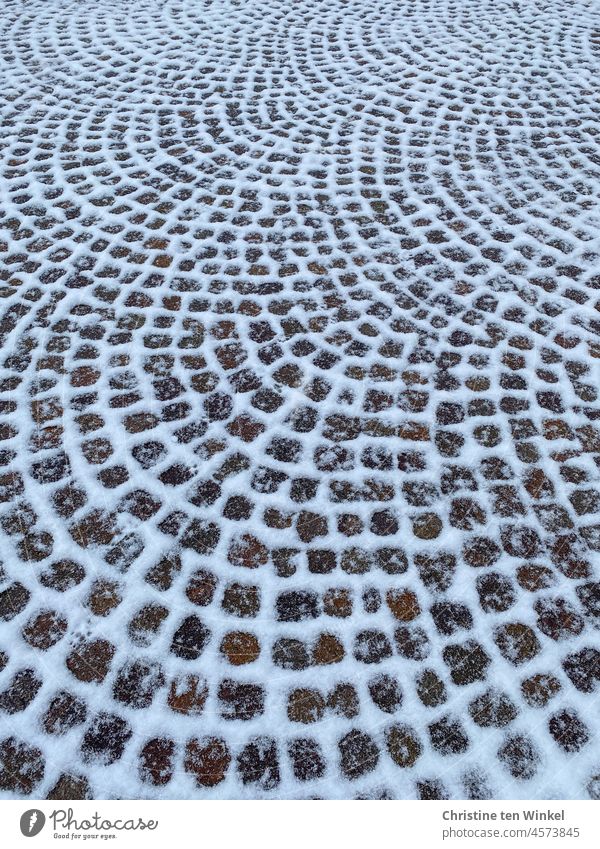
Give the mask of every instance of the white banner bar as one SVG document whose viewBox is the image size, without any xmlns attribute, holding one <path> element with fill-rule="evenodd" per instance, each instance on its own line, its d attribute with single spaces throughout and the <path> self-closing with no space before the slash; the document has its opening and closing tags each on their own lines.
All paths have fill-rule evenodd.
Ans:
<svg viewBox="0 0 600 849">
<path fill-rule="evenodd" d="M 0 840 L 3 848 L 84 845 L 130 847 L 203 847 L 231 849 L 305 849 L 309 847 L 329 847 L 337 849 L 402 849 L 406 847 L 483 847 L 511 849 L 541 846 L 580 849 L 598 849 L 598 805 L 590 801 L 493 801 L 469 802 L 425 801 L 181 801 L 127 801 L 53 802 L 26 800 L 0 802 Z"/>
</svg>

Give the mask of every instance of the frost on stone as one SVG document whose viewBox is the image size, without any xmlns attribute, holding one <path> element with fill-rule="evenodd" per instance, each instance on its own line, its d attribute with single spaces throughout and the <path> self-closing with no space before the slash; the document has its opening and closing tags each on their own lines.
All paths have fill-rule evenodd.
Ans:
<svg viewBox="0 0 600 849">
<path fill-rule="evenodd" d="M 588 1 L 482 0 L 336 0 L 72 2 L 4 0 L 0 40 L 0 794 L 6 799 L 197 798 L 600 798 L 597 696 L 600 689 L 600 320 L 599 105 L 591 80 L 600 77 L 600 14 Z"/>
</svg>

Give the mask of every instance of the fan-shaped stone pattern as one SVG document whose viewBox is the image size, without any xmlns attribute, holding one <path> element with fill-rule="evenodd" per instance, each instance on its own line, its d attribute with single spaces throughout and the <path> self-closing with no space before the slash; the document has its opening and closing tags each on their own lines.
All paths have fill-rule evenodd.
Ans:
<svg viewBox="0 0 600 849">
<path fill-rule="evenodd" d="M 600 16 L 588 3 L 422 0 L 316 0 L 213 3 L 209 0 L 100 0 L 91 6 L 70 0 L 5 0 L 1 28 L 0 359 L 0 794 L 16 798 L 199 797 L 486 798 L 600 796 L 600 763 L 584 775 L 570 769 L 574 758 L 588 753 L 600 729 L 593 707 L 600 683 L 598 552 L 600 548 L 600 332 L 598 103 L 591 81 L 600 72 Z"/>
</svg>

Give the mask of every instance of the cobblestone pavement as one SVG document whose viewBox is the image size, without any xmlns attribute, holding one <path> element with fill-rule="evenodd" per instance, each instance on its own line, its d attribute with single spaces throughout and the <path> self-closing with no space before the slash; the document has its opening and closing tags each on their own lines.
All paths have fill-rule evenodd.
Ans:
<svg viewBox="0 0 600 849">
<path fill-rule="evenodd" d="M 3 797 L 272 798 L 600 798 L 599 710 L 600 364 L 600 10 L 595 3 L 521 0 L 252 0 L 98 0 L 4 0 L 0 25 L 0 180 L 0 440 L 0 790 Z"/>
</svg>

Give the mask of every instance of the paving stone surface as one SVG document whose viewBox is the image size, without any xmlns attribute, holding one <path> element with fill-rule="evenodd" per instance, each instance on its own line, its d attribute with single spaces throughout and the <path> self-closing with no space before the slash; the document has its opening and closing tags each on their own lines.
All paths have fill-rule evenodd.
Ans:
<svg viewBox="0 0 600 849">
<path fill-rule="evenodd" d="M 4 798 L 600 798 L 600 639 L 600 151 L 600 11 L 590 2 L 514 0 L 222 0 L 4 1 L 0 23 L 0 535 L 0 795 Z"/>
</svg>

